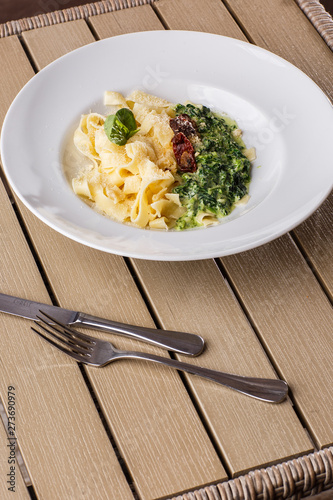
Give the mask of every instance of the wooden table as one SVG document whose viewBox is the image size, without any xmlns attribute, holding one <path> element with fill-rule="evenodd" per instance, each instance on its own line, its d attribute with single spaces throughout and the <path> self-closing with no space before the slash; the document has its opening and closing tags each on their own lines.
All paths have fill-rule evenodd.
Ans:
<svg viewBox="0 0 333 500">
<path fill-rule="evenodd" d="M 204 353 L 190 362 L 221 370 L 265 377 L 281 376 L 290 384 L 290 398 L 278 406 L 260 402 L 202 379 L 144 362 L 125 361 L 99 369 L 81 366 L 50 346 L 30 331 L 30 321 L 0 314 L 1 355 L 0 396 L 7 412 L 9 386 L 15 394 L 16 451 L 15 494 L 8 490 L 9 448 L 4 426 L 0 426 L 0 499 L 85 499 L 146 500 L 168 498 L 195 500 L 300 498 L 333 486 L 333 360 L 331 303 L 333 288 L 332 243 L 332 196 L 314 214 L 292 232 L 254 250 L 220 259 L 189 262 L 156 262 L 124 258 L 89 249 L 58 234 L 32 215 L 11 191 L 3 175 L 0 184 L 1 221 L 0 292 L 54 304 L 127 323 L 201 333 L 208 345 Z M 249 41 L 284 57 L 306 73 L 332 98 L 333 53 L 294 0 L 228 0 L 227 7 L 218 0 L 160 0 L 154 3 L 102 14 L 91 7 L 85 19 L 60 22 L 65 14 L 53 14 L 53 25 L 37 28 L 36 20 L 21 22 L 22 34 L 0 38 L 0 106 L 1 122 L 13 98 L 34 73 L 61 55 L 94 40 L 135 31 L 169 29 L 206 31 Z M 98 336 L 111 339 L 116 346 L 170 355 L 165 351 L 124 338 L 94 332 Z M 18 461 L 22 460 L 25 477 L 20 474 Z M 47 23 L 45 16 L 39 18 L 40 25 Z M 77 10 L 66 17 L 75 20 Z"/>
</svg>

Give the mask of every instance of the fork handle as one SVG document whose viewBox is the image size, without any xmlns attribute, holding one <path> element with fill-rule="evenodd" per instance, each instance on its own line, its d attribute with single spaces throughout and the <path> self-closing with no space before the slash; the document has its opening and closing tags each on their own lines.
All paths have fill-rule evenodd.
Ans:
<svg viewBox="0 0 333 500">
<path fill-rule="evenodd" d="M 165 349 L 187 355 L 197 356 L 203 351 L 204 345 L 204 341 L 202 337 L 196 334 L 182 332 L 148 328 L 124 324 L 80 312 L 75 320 L 75 324 L 82 326 L 110 332 L 123 335 L 158 346 Z"/>
<path fill-rule="evenodd" d="M 116 357 L 123 358 L 142 359 L 160 363 L 185 372 L 203 377 L 223 385 L 247 395 L 267 402 L 278 403 L 284 400 L 288 393 L 288 386 L 286 382 L 278 379 L 267 379 L 247 377 L 221 372 L 164 357 L 148 353 L 125 351 L 120 351 L 116 350 Z"/>
</svg>

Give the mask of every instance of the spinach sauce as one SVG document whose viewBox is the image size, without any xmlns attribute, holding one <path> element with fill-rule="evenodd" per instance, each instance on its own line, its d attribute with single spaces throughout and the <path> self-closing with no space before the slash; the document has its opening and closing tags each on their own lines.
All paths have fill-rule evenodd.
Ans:
<svg viewBox="0 0 333 500">
<path fill-rule="evenodd" d="M 185 105 L 177 104 L 175 108 L 176 116 L 186 114 L 196 122 L 198 131 L 200 135 L 200 140 L 193 142 L 197 167 L 195 172 L 180 173 L 179 184 L 172 191 L 179 194 L 182 205 L 186 208 L 186 212 L 177 220 L 175 229 L 182 230 L 201 225 L 195 217 L 202 212 L 210 213 L 218 218 L 228 215 L 232 211 L 234 204 L 247 194 L 250 180 L 250 162 L 242 152 L 245 147 L 241 140 L 234 137 L 231 133 L 238 127 L 235 123 L 214 113 L 205 106 L 199 107 L 189 104 Z"/>
</svg>

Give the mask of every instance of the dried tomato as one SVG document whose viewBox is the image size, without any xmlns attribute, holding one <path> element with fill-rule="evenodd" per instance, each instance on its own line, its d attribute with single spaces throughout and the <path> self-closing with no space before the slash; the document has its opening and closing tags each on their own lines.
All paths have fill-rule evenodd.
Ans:
<svg viewBox="0 0 333 500">
<path fill-rule="evenodd" d="M 170 126 L 176 135 L 180 132 L 181 132 L 187 137 L 193 136 L 194 135 L 198 135 L 196 122 L 190 118 L 187 114 L 181 114 L 176 117 L 175 118 L 170 120 Z"/>
<path fill-rule="evenodd" d="M 180 172 L 195 172 L 197 169 L 197 167 L 194 155 L 194 149 L 191 143 L 185 135 L 181 131 L 172 138 L 173 149 L 179 168 Z"/>
</svg>

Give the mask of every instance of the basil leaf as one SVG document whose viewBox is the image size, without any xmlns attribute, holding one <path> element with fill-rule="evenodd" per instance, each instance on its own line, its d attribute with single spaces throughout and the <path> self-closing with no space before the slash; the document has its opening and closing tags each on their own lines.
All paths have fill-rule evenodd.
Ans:
<svg viewBox="0 0 333 500">
<path fill-rule="evenodd" d="M 104 124 L 104 130 L 109 139 L 110 138 L 116 117 L 115 115 L 110 115 L 108 116 L 107 116 L 105 121 Z"/>
<path fill-rule="evenodd" d="M 130 109 L 126 108 L 121 108 L 123 109 L 119 109 L 116 113 L 116 117 L 126 126 L 129 131 L 132 131 L 136 129 L 136 122 L 133 113 Z"/>
<path fill-rule="evenodd" d="M 107 136 L 110 141 L 118 145 L 125 145 L 127 141 L 129 132 L 128 128 L 114 115 L 109 115 L 106 119 L 104 125 L 104 129 Z"/>
<path fill-rule="evenodd" d="M 104 125 L 104 129 L 107 136 L 110 141 L 118 145 L 125 145 L 128 139 L 140 130 L 136 128 L 136 122 L 132 111 L 126 108 L 121 108 L 123 109 L 118 110 L 115 115 L 109 115 L 106 119 Z"/>
</svg>

